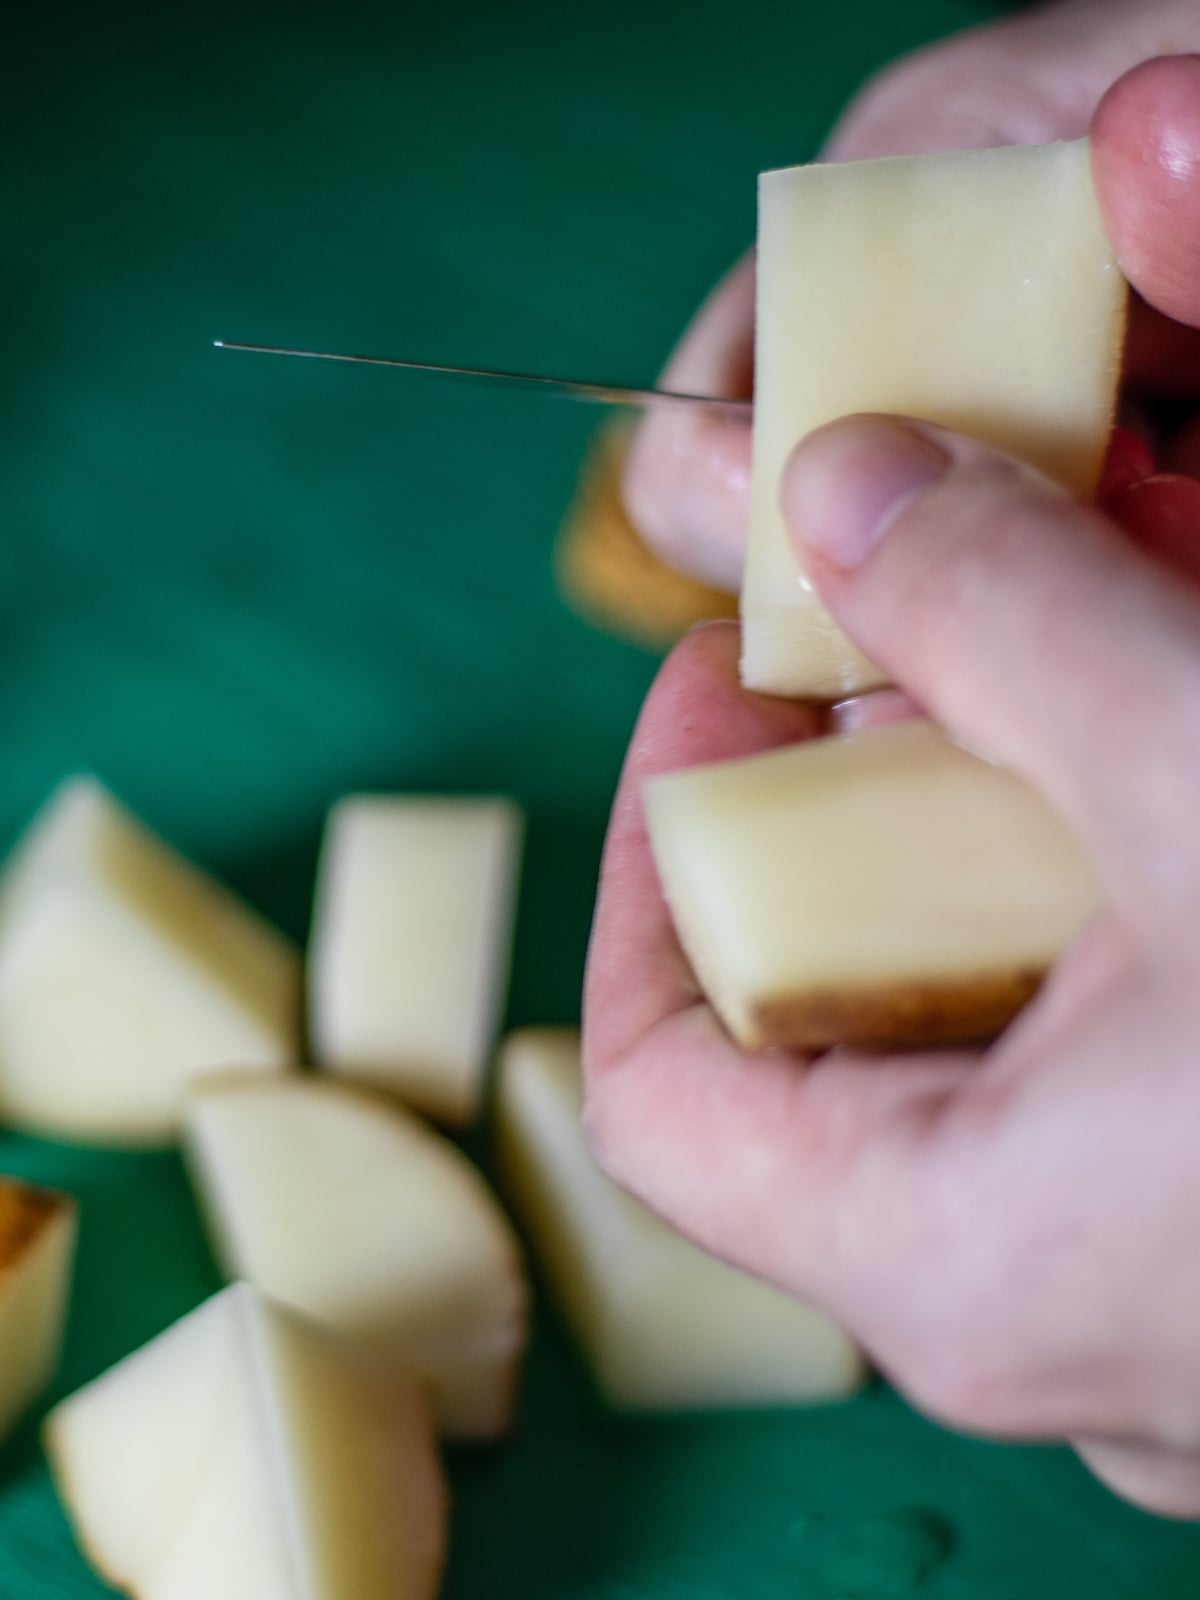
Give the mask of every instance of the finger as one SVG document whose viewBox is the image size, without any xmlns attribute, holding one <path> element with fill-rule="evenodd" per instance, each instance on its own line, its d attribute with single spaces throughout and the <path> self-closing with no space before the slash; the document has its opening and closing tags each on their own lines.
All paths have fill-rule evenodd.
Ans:
<svg viewBox="0 0 1200 1600">
<path fill-rule="evenodd" d="M 700 407 L 663 407 L 648 412 L 635 435 L 626 470 L 625 495 L 630 515 L 646 539 L 671 566 L 716 587 L 735 593 L 740 585 L 749 515 L 750 427 Z M 752 392 L 754 293 L 754 258 L 746 256 L 717 287 L 696 316 L 660 377 L 662 388 L 747 399 Z"/>
<path fill-rule="evenodd" d="M 848 1303 L 850 1281 L 877 1280 L 880 1271 L 851 1273 L 849 1240 L 860 1258 L 878 1245 L 891 1262 L 883 1274 L 901 1274 L 901 1251 L 887 1248 L 886 1227 L 857 1227 L 848 1220 L 852 1190 L 866 1188 L 867 1152 L 886 1137 L 898 1142 L 968 1071 L 967 1057 L 912 1058 L 882 1072 L 876 1062 L 828 1056 L 815 1069 L 796 1056 L 743 1057 L 698 994 L 661 895 L 646 832 L 639 790 L 647 776 L 697 762 L 739 756 L 810 735 L 816 728 L 816 713 L 794 703 L 746 694 L 737 683 L 737 627 L 717 624 L 693 632 L 667 661 L 646 703 L 622 777 L 605 852 L 586 983 L 584 1042 L 588 1127 L 599 1157 L 615 1178 L 710 1249 L 797 1292 Z M 829 1248 L 830 1230 L 847 1235 L 840 1248 Z"/>
<path fill-rule="evenodd" d="M 1154 453 L 1144 433 L 1121 422 L 1114 427 L 1110 441 L 1096 498 L 1099 504 L 1108 507 L 1113 499 L 1137 483 L 1153 475 L 1156 469 Z"/>
<path fill-rule="evenodd" d="M 1030 778 L 1074 827 L 1100 867 L 1110 891 L 1127 909 L 1194 899 L 1200 888 L 1165 841 L 1191 836 L 1200 770 L 1200 599 L 1124 540 L 1114 525 L 1023 466 L 977 444 L 923 424 L 860 416 L 816 431 L 793 454 L 781 491 L 785 515 L 828 607 L 855 642 L 957 737 Z"/>
<path fill-rule="evenodd" d="M 1109 507 L 1111 515 L 1141 550 L 1193 585 L 1200 586 L 1200 480 L 1173 473 L 1163 473 L 1142 480 L 1113 498 Z"/>
<path fill-rule="evenodd" d="M 1081 1440 L 1076 1442 L 1077 1453 L 1093 1473 L 1119 1496 L 1145 1509 L 1163 1516 L 1191 1520 L 1200 1519 L 1200 1457 L 1147 1446 L 1143 1447 L 1099 1441 Z"/>
<path fill-rule="evenodd" d="M 818 729 L 814 711 L 792 703 L 745 693 L 739 686 L 737 667 L 740 633 L 735 623 L 714 623 L 692 631 L 676 648 L 663 667 L 640 716 L 613 807 L 603 863 L 588 968 L 585 1001 L 588 1062 L 598 1073 L 657 1022 L 697 1000 L 697 990 L 677 941 L 653 863 L 641 799 L 642 783 L 651 775 L 712 760 L 731 758 L 812 736 Z"/>
<path fill-rule="evenodd" d="M 1174 55 L 1146 61 L 1121 77 L 1104 95 L 1092 120 L 1091 143 L 1095 184 L 1106 227 L 1123 271 L 1146 301 L 1170 318 L 1194 327 L 1200 325 L 1200 56 Z"/>
</svg>

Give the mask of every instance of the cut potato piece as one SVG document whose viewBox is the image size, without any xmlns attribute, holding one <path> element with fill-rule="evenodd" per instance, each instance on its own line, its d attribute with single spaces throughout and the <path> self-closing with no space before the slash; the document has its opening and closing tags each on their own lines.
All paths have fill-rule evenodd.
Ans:
<svg viewBox="0 0 1200 1600">
<path fill-rule="evenodd" d="M 1102 227 L 1091 181 L 1087 140 L 1039 147 L 984 150 L 792 168 L 762 175 L 759 190 L 754 437 L 751 526 L 743 590 L 743 680 L 752 690 L 833 700 L 880 683 L 884 676 L 843 637 L 800 570 L 779 510 L 779 484 L 788 455 L 801 438 L 824 423 L 853 412 L 903 413 L 951 427 L 1030 462 L 1077 494 L 1092 493 L 1101 468 L 1114 406 L 1127 293 Z"/>
<path fill-rule="evenodd" d="M 0 1440 L 53 1377 L 60 1354 L 68 1305 L 76 1232 L 76 1207 L 66 1195 L 32 1186 L 18 1179 L 0 1176 Z"/>
<path fill-rule="evenodd" d="M 860 1386 L 865 1371 L 855 1345 L 821 1313 L 707 1255 L 611 1183 L 596 1166 L 582 1134 L 578 1033 L 568 1029 L 531 1029 L 510 1036 L 502 1051 L 497 1105 L 499 1146 L 504 1175 L 559 1301 L 606 1396 L 622 1407 L 645 1409 L 711 1408 L 813 1401 L 842 1396 Z"/>
<path fill-rule="evenodd" d="M 732 1035 L 743 1048 L 930 1045 L 985 1038 L 999 1031 L 1036 988 L 1047 968 L 1081 928 L 1098 901 L 1093 872 L 1068 832 L 1040 798 L 1017 777 L 966 752 L 925 720 L 911 720 L 844 737 L 818 740 L 745 759 L 663 775 L 646 784 L 645 801 L 655 861 L 682 941 L 702 986 Z"/>
<path fill-rule="evenodd" d="M 519 810 L 505 799 L 374 797 L 345 798 L 330 813 L 320 865 L 310 957 L 310 1024 L 315 1060 L 323 1067 L 385 1087 L 423 1111 L 456 1126 L 470 1121 L 479 1110 L 486 1064 L 508 971 L 521 825 Z"/>
<path fill-rule="evenodd" d="M 146 1600 L 430 1600 L 438 1588 L 445 1539 L 445 1495 L 428 1414 L 413 1383 L 348 1342 L 239 1285 L 224 1291 L 58 1407 L 46 1422 L 46 1443 L 57 1483 L 87 1556 L 106 1580 Z"/>
<path fill-rule="evenodd" d="M 505 1430 L 511 1419 L 526 1327 L 526 1293 L 519 1253 L 511 1227 L 478 1171 L 457 1148 L 399 1107 L 344 1085 L 298 1078 L 275 1081 L 249 1075 L 203 1081 L 191 1102 L 186 1125 L 186 1151 L 218 1259 L 230 1276 L 249 1280 L 271 1296 L 401 1359 L 421 1375 L 431 1389 L 442 1429 L 458 1437 L 489 1437 Z"/>
<path fill-rule="evenodd" d="M 278 1067 L 298 1058 L 301 1015 L 299 954 L 283 936 L 149 832 L 94 779 L 79 778 L 62 785 L 21 841 L 0 882 L 0 1119 L 52 1135 L 102 1143 L 149 1144 L 170 1142 L 179 1125 L 183 1085 L 195 1073 L 224 1066 Z"/>
<path fill-rule="evenodd" d="M 555 551 L 555 572 L 562 595 L 577 612 L 600 627 L 652 649 L 664 650 L 700 621 L 737 615 L 737 598 L 703 584 L 668 566 L 642 540 L 623 503 L 623 475 L 634 424 L 620 415 L 601 425 L 589 449 Z"/>
</svg>

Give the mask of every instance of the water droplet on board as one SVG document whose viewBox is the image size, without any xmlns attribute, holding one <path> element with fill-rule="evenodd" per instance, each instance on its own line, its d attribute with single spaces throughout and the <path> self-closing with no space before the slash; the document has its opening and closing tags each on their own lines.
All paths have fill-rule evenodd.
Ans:
<svg viewBox="0 0 1200 1600">
<path fill-rule="evenodd" d="M 952 1527 L 940 1513 L 924 1507 L 910 1507 L 854 1519 L 832 1518 L 811 1514 L 798 1521 L 791 1530 L 797 1568 L 814 1588 L 813 1593 L 834 1600 L 885 1600 L 909 1595 L 945 1562 L 955 1546 Z"/>
</svg>

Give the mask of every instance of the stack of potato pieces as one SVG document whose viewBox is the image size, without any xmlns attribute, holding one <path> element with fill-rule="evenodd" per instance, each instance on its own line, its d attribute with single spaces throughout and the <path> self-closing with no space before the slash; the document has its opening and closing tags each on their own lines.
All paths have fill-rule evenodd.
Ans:
<svg viewBox="0 0 1200 1600">
<path fill-rule="evenodd" d="M 751 524 L 742 594 L 742 683 L 755 692 L 833 702 L 887 681 L 835 625 L 801 567 L 780 510 L 779 485 L 791 449 L 814 428 L 852 412 L 899 413 L 956 429 L 1032 464 L 1076 495 L 1094 492 L 1114 412 L 1127 293 L 1100 221 L 1086 141 L 804 167 L 764 174 L 760 181 Z M 923 1047 L 994 1037 L 1027 1000 L 1097 904 L 1095 877 L 1076 843 L 1046 804 L 1020 781 L 929 726 L 912 723 L 673 774 L 653 781 L 645 797 L 654 855 L 681 940 L 703 987 L 732 1036 L 745 1048 Z"/>
</svg>

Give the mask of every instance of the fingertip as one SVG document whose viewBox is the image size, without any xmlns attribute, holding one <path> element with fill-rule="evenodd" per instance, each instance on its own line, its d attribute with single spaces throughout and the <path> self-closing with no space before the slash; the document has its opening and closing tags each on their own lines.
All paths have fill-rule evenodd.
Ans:
<svg viewBox="0 0 1200 1600">
<path fill-rule="evenodd" d="M 1191 583 L 1200 585 L 1200 481 L 1177 473 L 1159 473 L 1132 485 L 1113 498 L 1109 506 L 1110 514 L 1139 548 Z"/>
<path fill-rule="evenodd" d="M 1094 115 L 1091 130 L 1093 174 L 1104 221 L 1123 271 L 1140 294 L 1152 305 L 1174 319 L 1191 325 L 1200 324 L 1200 55 L 1173 55 L 1147 60 L 1123 75 L 1104 95 Z"/>
</svg>

